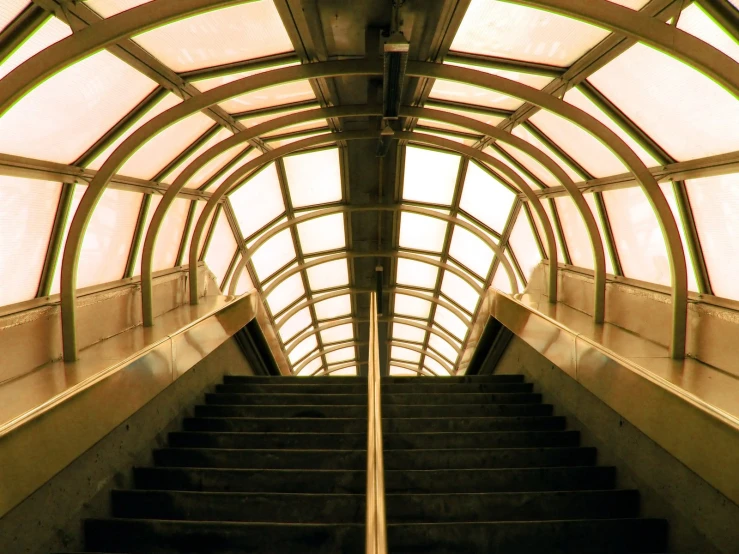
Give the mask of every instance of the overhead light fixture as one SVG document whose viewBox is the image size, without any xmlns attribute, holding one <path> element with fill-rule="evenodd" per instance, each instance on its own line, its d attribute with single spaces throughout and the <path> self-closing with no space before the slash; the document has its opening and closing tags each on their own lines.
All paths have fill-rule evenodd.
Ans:
<svg viewBox="0 0 739 554">
<path fill-rule="evenodd" d="M 389 36 L 384 45 L 384 68 L 383 91 L 383 118 L 388 119 L 398 119 L 402 92 L 405 77 L 409 51 L 409 43 L 400 31 L 395 31 Z"/>
</svg>

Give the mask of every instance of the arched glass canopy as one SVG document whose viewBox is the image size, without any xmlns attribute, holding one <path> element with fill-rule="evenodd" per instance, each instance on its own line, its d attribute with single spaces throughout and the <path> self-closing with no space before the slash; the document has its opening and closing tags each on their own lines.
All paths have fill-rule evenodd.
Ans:
<svg viewBox="0 0 739 554">
<path fill-rule="evenodd" d="M 407 6 L 420 28 L 404 30 L 412 45 L 400 119 L 393 123 L 395 139 L 385 157 L 375 158 L 382 121 L 382 66 L 377 29 L 369 33 L 370 11 L 387 12 L 393 3 L 368 0 L 358 16 L 339 6 L 333 16 L 345 26 L 326 25 L 323 11 L 297 17 L 289 0 L 228 1 L 110 0 L 5 0 L 0 7 L 0 245 L 0 311 L 9 314 L 61 301 L 66 357 L 74 358 L 74 291 L 143 276 L 145 324 L 154 299 L 146 293 L 151 277 L 198 260 L 205 263 L 224 294 L 258 291 L 289 367 L 296 375 L 355 375 L 366 361 L 367 291 L 373 288 L 377 265 L 383 270 L 386 359 L 391 374 L 445 376 L 465 370 L 475 340 L 472 331 L 490 286 L 509 293 L 524 291 L 538 265 L 556 255 L 557 266 L 596 277 L 596 321 L 603 321 L 605 280 L 617 278 L 674 294 L 673 356 L 684 350 L 684 306 L 690 294 L 739 301 L 737 242 L 739 235 L 739 8 L 734 0 L 595 0 L 581 12 L 564 1 L 447 0 L 437 18 L 432 7 Z M 308 78 L 271 78 L 308 66 Z M 437 70 L 413 60 L 429 60 L 448 67 Z M 549 292 L 556 299 L 556 272 L 552 274 Z M 157 126 L 179 108 L 178 119 Z M 196 105 L 199 97 L 218 101 Z"/>
</svg>

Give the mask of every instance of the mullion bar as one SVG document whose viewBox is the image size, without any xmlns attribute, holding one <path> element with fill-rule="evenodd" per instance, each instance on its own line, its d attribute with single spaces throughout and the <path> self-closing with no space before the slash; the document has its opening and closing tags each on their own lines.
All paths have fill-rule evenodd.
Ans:
<svg viewBox="0 0 739 554">
<path fill-rule="evenodd" d="M 253 151 L 254 147 L 247 147 L 245 150 L 238 154 L 229 162 L 225 165 L 210 178 L 197 189 L 198 191 L 203 192 L 213 185 L 217 181 L 237 166 Z"/>
<path fill-rule="evenodd" d="M 604 235 L 603 239 L 610 255 L 615 276 L 623 276 L 623 270 L 620 260 L 620 256 L 617 249 L 614 235 L 603 196 L 600 192 L 593 193 L 598 213 L 597 214 L 601 221 Z"/>
<path fill-rule="evenodd" d="M 556 154 L 560 158 L 583 178 L 589 180 L 595 178 L 582 165 L 573 158 L 530 121 L 526 121 L 520 125 L 530 132 Z M 556 164 L 558 160 L 554 160 Z"/>
<path fill-rule="evenodd" d="M 222 214 L 223 210 L 223 205 L 219 204 L 212 219 L 211 224 L 206 235 L 203 246 L 198 258 L 199 261 L 204 261 L 211 242 L 213 237 L 216 226 L 219 218 Z"/>
<path fill-rule="evenodd" d="M 546 260 L 549 258 L 544 247 L 544 243 L 539 235 L 534 217 L 528 202 L 522 202 L 522 208 L 525 212 L 532 230 L 532 233 L 536 242 L 542 259 Z"/>
<path fill-rule="evenodd" d="M 678 212 L 682 221 L 677 223 L 683 227 L 686 242 L 692 258 L 696 280 L 700 293 L 705 294 L 713 294 L 710 278 L 697 229 L 697 227 L 690 202 L 685 181 L 674 181 L 673 186 Z"/>
<path fill-rule="evenodd" d="M 538 187 L 543 190 L 550 188 L 522 164 L 496 143 L 491 143 L 490 148 L 494 150 L 516 170 L 525 175 Z M 517 193 L 521 191 L 516 190 Z"/>
<path fill-rule="evenodd" d="M 554 228 L 560 243 L 560 249 L 562 250 L 563 258 L 565 264 L 572 265 L 567 243 L 563 231 L 561 220 L 560 220 L 556 205 L 553 198 L 549 198 L 548 200 L 550 204 L 551 214 L 552 215 Z M 559 264 L 558 259 L 553 259 L 551 263 Z"/>
<path fill-rule="evenodd" d="M 63 246 L 62 242 L 67 220 L 70 216 L 71 205 L 74 193 L 75 185 L 71 183 L 62 183 L 62 187 L 53 226 L 51 233 L 39 284 L 36 297 L 44 297 L 49 295 L 53 280 L 59 255 Z"/>
<path fill-rule="evenodd" d="M 481 54 L 456 52 L 452 52 L 444 57 L 444 62 L 470 65 L 493 69 L 500 69 L 544 76 L 559 77 L 565 72 L 567 68 L 555 66 L 539 63 L 515 60 L 500 57 Z"/>
<path fill-rule="evenodd" d="M 49 19 L 52 15 L 41 7 L 32 3 L 4 28 L 0 34 L 0 64 L 9 57 Z"/>
<path fill-rule="evenodd" d="M 187 240 L 190 232 L 195 224 L 194 219 L 197 207 L 197 200 L 192 200 L 189 207 L 185 225 L 178 250 L 175 266 L 183 265 L 186 254 L 185 249 L 187 245 Z"/>
<path fill-rule="evenodd" d="M 142 241 L 144 237 L 147 214 L 150 208 L 152 198 L 152 194 L 144 194 L 135 228 L 135 231 L 132 239 L 125 271 L 124 272 L 123 278 L 132 278 L 135 268 Z"/>
<path fill-rule="evenodd" d="M 158 182 L 162 180 L 193 153 L 219 132 L 223 128 L 219 124 L 215 124 L 207 130 L 191 144 L 181 152 L 154 176 L 152 180 Z"/>
</svg>

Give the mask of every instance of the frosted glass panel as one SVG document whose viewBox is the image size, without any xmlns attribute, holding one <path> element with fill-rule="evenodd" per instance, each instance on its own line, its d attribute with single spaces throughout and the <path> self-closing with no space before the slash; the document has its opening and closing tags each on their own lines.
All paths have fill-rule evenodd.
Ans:
<svg viewBox="0 0 739 554">
<path fill-rule="evenodd" d="M 735 123 L 739 118 L 739 102 L 729 93 L 707 77 L 677 60 L 640 43 L 638 43 L 590 76 L 589 80 L 630 118 L 676 159 L 685 160 L 739 150 L 739 127 Z"/>
<path fill-rule="evenodd" d="M 522 271 L 528 281 L 534 269 L 541 262 L 541 255 L 529 220 L 524 210 L 521 210 L 513 227 L 509 241 L 510 245 L 513 249 Z M 508 292 L 510 289 L 509 279 L 502 265 L 499 264 L 493 284 L 502 290 Z M 501 282 L 505 278 L 505 285 Z"/>
<path fill-rule="evenodd" d="M 144 244 L 144 241 L 154 214 L 158 206 L 162 199 L 162 196 L 155 194 L 151 194 L 151 199 L 146 214 L 143 230 L 141 237 L 141 243 L 137 254 L 133 272 L 133 276 L 141 275 L 141 267 Z"/>
<path fill-rule="evenodd" d="M 392 332 L 392 337 L 396 339 L 412 342 L 422 343 L 424 341 L 426 333 L 424 330 L 408 325 L 400 323 L 393 323 Z"/>
<path fill-rule="evenodd" d="M 185 188 L 199 188 L 216 175 L 238 156 L 248 149 L 249 145 L 240 144 L 230 148 L 207 163 L 192 176 L 188 181 Z M 245 162 L 249 160 L 248 156 L 244 161 Z M 232 172 L 226 172 L 228 176 Z M 218 186 L 217 183 L 214 188 Z"/>
<path fill-rule="evenodd" d="M 576 20 L 544 11 L 503 2 L 492 2 L 488 0 L 472 0 L 451 46 L 452 50 L 535 62 L 566 67 L 570 65 L 608 35 L 608 31 Z"/>
<path fill-rule="evenodd" d="M 565 95 L 563 99 L 574 106 L 584 111 L 605 125 L 612 131 L 618 135 L 639 157 L 648 167 L 653 167 L 659 165 L 657 161 L 643 148 L 633 139 L 629 133 L 620 126 L 587 97 L 577 88 L 571 88 Z"/>
<path fill-rule="evenodd" d="M 435 311 L 434 322 L 446 330 L 461 341 L 463 340 L 467 333 L 468 329 L 467 324 L 469 323 L 462 320 L 446 308 L 442 306 L 437 306 Z"/>
<path fill-rule="evenodd" d="M 307 255 L 315 253 L 344 248 L 346 244 L 344 226 L 344 215 L 339 213 L 339 214 L 330 215 L 306 221 L 298 224 L 297 229 L 300 242 L 303 253 Z"/>
<path fill-rule="evenodd" d="M 327 364 L 343 362 L 354 360 L 356 356 L 355 348 L 353 346 L 349 346 L 326 354 L 325 356 Z"/>
<path fill-rule="evenodd" d="M 686 184 L 696 223 L 698 233 L 714 294 L 739 301 L 739 280 L 736 276 L 739 272 L 739 259 L 736 246 L 739 242 L 739 226 L 736 221 L 739 210 L 739 173 L 722 176 L 690 180 Z"/>
<path fill-rule="evenodd" d="M 296 375 L 303 377 L 309 377 L 314 373 L 321 368 L 322 362 L 320 357 L 313 360 L 300 370 Z"/>
<path fill-rule="evenodd" d="M 287 178 L 289 191 L 293 207 L 297 208 L 301 207 L 340 201 L 342 199 L 341 174 L 338 148 L 330 149 L 284 157 L 283 161 Z"/>
<path fill-rule="evenodd" d="M 324 345 L 339 342 L 344 342 L 354 338 L 354 332 L 352 324 L 349 323 L 330 328 L 320 332 L 321 339 Z"/>
<path fill-rule="evenodd" d="M 119 174 L 144 179 L 152 179 L 173 160 L 204 134 L 214 124 L 212 119 L 202 113 L 198 112 L 159 132 L 134 153 L 119 170 Z"/>
<path fill-rule="evenodd" d="M 64 23 L 55 17 L 51 17 L 42 25 L 29 37 L 7 58 L 0 65 L 0 80 L 14 69 L 39 52 L 43 50 L 47 47 L 72 34 L 70 28 Z M 0 31 L 2 28 L 2 14 L 0 11 Z M 1 6 L 0 10 L 5 10 Z"/>
<path fill-rule="evenodd" d="M 87 187 L 84 185 L 75 185 L 73 194 L 62 237 L 60 250 L 57 258 L 50 294 L 58 294 L 60 291 L 60 280 L 62 260 L 64 249 L 66 245 L 66 241 L 71 223 L 84 193 Z"/>
<path fill-rule="evenodd" d="M 603 244 L 605 259 L 606 272 L 610 274 L 614 274 L 614 271 L 608 245 L 606 243 L 606 235 L 598 209 L 596 205 L 595 198 L 593 193 L 586 193 L 584 197 L 595 219 L 601 240 Z"/>
<path fill-rule="evenodd" d="M 279 269 L 285 266 L 296 257 L 296 254 L 291 234 L 289 229 L 285 229 L 266 241 L 253 255 L 251 259 L 258 277 L 262 282 Z"/>
<path fill-rule="evenodd" d="M 231 279 L 237 279 L 237 283 L 234 292 L 237 296 L 244 294 L 255 289 L 255 287 L 247 270 L 243 269 L 239 275 L 234 275 Z"/>
<path fill-rule="evenodd" d="M 394 360 L 413 363 L 420 363 L 421 354 L 420 353 L 410 349 L 398 346 L 391 346 L 391 358 Z"/>
<path fill-rule="evenodd" d="M 665 285 L 671 285 L 671 277 L 665 244 L 655 216 L 641 188 L 633 187 L 624 189 L 608 191 L 603 194 L 621 263 L 625 276 Z"/>
<path fill-rule="evenodd" d="M 183 198 L 177 198 L 170 207 L 160 230 L 157 241 L 153 259 L 153 267 L 154 271 L 170 268 L 175 266 L 179 249 L 191 202 Z M 218 219 L 226 220 L 225 214 Z M 235 247 L 231 249 L 231 254 L 233 254 Z M 213 248 L 213 241 L 210 247 Z"/>
<path fill-rule="evenodd" d="M 490 155 L 511 169 L 528 184 L 530 188 L 534 190 L 541 189 L 542 185 L 532 179 L 524 172 L 518 168 L 498 151 L 489 147 L 483 151 Z M 513 181 L 506 177 L 501 178 L 505 178 L 507 183 L 516 190 L 520 189 Z M 538 165 L 533 159 L 519 150 L 515 149 L 516 152 L 527 159 Z M 515 150 L 510 146 L 507 150 L 504 148 L 510 155 L 510 151 Z M 494 168 L 491 168 L 501 175 L 503 173 Z M 498 143 L 499 147 L 503 148 L 503 143 Z M 513 132 L 515 133 L 519 127 L 515 127 Z M 520 165 L 524 165 L 519 162 Z"/>
<path fill-rule="evenodd" d="M 440 377 L 449 376 L 449 370 L 434 359 L 427 356 L 424 360 L 424 368 L 427 368 Z"/>
<path fill-rule="evenodd" d="M 474 217 L 492 229 L 501 232 L 507 220 L 511 208 L 515 199 L 515 194 L 476 164 L 471 162 L 468 167 L 460 202 L 460 207 Z"/>
<path fill-rule="evenodd" d="M 98 14 L 106 18 L 119 13 L 149 2 L 154 0 L 87 0 L 87 4 Z"/>
<path fill-rule="evenodd" d="M 202 154 L 225 139 L 233 136 L 233 133 L 227 129 L 221 128 L 203 144 L 194 151 L 181 162 L 171 171 L 165 176 L 164 181 L 168 184 L 173 183 L 180 174 L 196 159 Z M 243 149 L 243 145 L 239 147 Z"/>
<path fill-rule="evenodd" d="M 562 230 L 566 240 L 571 261 L 573 265 L 589 269 L 594 269 L 594 265 L 591 245 L 587 229 L 583 220 L 572 199 L 568 196 L 555 197 L 555 201 L 562 226 Z"/>
<path fill-rule="evenodd" d="M 585 178 L 576 171 L 554 150 L 537 136 L 528 128 L 522 125 L 519 125 L 514 128 L 512 134 L 524 140 L 542 152 L 551 159 L 575 182 L 581 181 Z M 549 186 L 556 186 L 561 184 L 547 168 L 532 157 L 527 154 L 510 146 L 509 150 L 520 152 L 520 155 L 516 157 L 522 164 Z"/>
<path fill-rule="evenodd" d="M 402 213 L 399 237 L 399 244 L 402 247 L 433 252 L 442 252 L 447 224 L 445 221 L 428 216 L 410 213 Z"/>
<path fill-rule="evenodd" d="M 48 79 L 31 91 L 0 118 L 0 152 L 62 163 L 72 163 L 78 158 L 104 134 L 143 100 L 157 86 L 154 82 L 106 51 L 101 51 L 77 63 Z M 39 125 L 29 125 L 29 121 L 43 122 L 43 132 L 39 132 Z"/>
<path fill-rule="evenodd" d="M 349 281 L 348 268 L 347 260 L 341 259 L 311 267 L 306 270 L 310 287 L 314 291 L 323 290 L 336 287 L 348 285 Z"/>
<path fill-rule="evenodd" d="M 279 330 L 279 334 L 284 344 L 312 324 L 312 320 L 309 308 L 303 308 L 285 322 Z"/>
<path fill-rule="evenodd" d="M 397 366 L 391 365 L 389 369 L 389 374 L 392 376 L 402 376 L 415 377 L 419 374 L 415 371 Z"/>
<path fill-rule="evenodd" d="M 93 213 L 84 236 L 80 255 L 77 284 L 78 288 L 119 280 L 123 277 L 142 200 L 143 194 L 113 189 L 109 189 L 104 192 Z"/>
<path fill-rule="evenodd" d="M 458 304 L 470 312 L 474 312 L 480 297 L 479 293 L 466 282 L 458 276 L 445 270 L 441 287 L 441 292 Z"/>
<path fill-rule="evenodd" d="M 216 10 L 184 19 L 136 36 L 134 40 L 176 72 L 187 71 L 292 51 L 293 47 L 273 2 L 269 0 L 263 0 L 258 2 L 248 2 L 237 6 Z"/>
<path fill-rule="evenodd" d="M 517 270 L 512 257 L 511 252 L 512 252 L 510 248 L 507 248 L 504 253 L 510 264 L 513 269 L 513 272 L 520 292 L 524 291 L 526 286 L 522 280 L 521 276 Z"/>
<path fill-rule="evenodd" d="M 218 217 L 208 249 L 204 260 L 206 264 L 214 274 L 216 278 L 216 283 L 220 286 L 231 262 L 236 252 L 237 244 L 225 214 L 221 213 Z"/>
<path fill-rule="evenodd" d="M 397 270 L 396 283 L 411 286 L 430 289 L 434 289 L 436 285 L 439 270 L 437 266 L 413 260 L 402 258 L 397 259 Z"/>
<path fill-rule="evenodd" d="M 481 239 L 469 231 L 456 225 L 453 232 L 449 253 L 452 257 L 484 279 L 487 275 L 494 256 L 493 250 Z"/>
<path fill-rule="evenodd" d="M 530 118 L 530 121 L 550 139 L 569 155 L 594 177 L 603 177 L 628 172 L 627 168 L 610 150 L 594 137 L 573 123 L 547 110 L 540 110 Z"/>
<path fill-rule="evenodd" d="M 349 294 L 347 294 L 317 302 L 314 306 L 317 319 L 321 320 L 334 318 L 351 314 L 351 303 Z"/>
<path fill-rule="evenodd" d="M 430 334 L 428 343 L 430 347 L 452 364 L 456 362 L 458 355 L 454 348 L 448 342 L 437 335 L 433 334 Z"/>
<path fill-rule="evenodd" d="M 357 376 L 357 370 L 356 366 L 354 367 L 349 367 L 336 370 L 332 371 L 328 376 Z"/>
<path fill-rule="evenodd" d="M 273 290 L 266 299 L 268 305 L 272 314 L 277 314 L 286 308 L 286 307 L 305 294 L 305 291 L 301 276 L 298 272 L 286 279 Z"/>
<path fill-rule="evenodd" d="M 448 153 L 413 147 L 407 147 L 405 154 L 405 164 L 403 186 L 403 199 L 418 202 L 447 205 L 451 204 L 459 170 L 460 156 Z"/>
<path fill-rule="evenodd" d="M 394 299 L 394 313 L 423 319 L 428 318 L 431 308 L 431 302 L 426 300 L 400 293 L 396 293 Z"/>
<path fill-rule="evenodd" d="M 0 226 L 3 230 L 0 236 L 0 306 L 35 298 L 37 292 L 61 193 L 61 185 L 57 183 L 4 176 L 0 176 Z"/>
<path fill-rule="evenodd" d="M 549 199 L 542 199 L 542 204 L 552 228 L 552 232 L 554 233 L 557 246 L 557 257 L 559 263 L 564 263 L 564 249 L 558 233 L 557 234 L 555 223 L 552 212 Z M 548 245 L 545 232 L 541 222 L 537 214 L 529 202 L 530 210 L 532 214 L 534 223 L 543 247 L 548 256 L 551 257 L 549 251 Z"/>
<path fill-rule="evenodd" d="M 731 57 L 739 63 L 739 44 L 721 27 L 713 21 L 697 3 L 693 3 L 682 11 L 678 23 L 678 28 L 691 34 L 710 44 L 714 47 Z"/>
<path fill-rule="evenodd" d="M 308 337 L 299 343 L 292 351 L 289 355 L 289 359 L 290 363 L 294 364 L 316 349 L 318 345 L 316 337 L 314 335 Z"/>
<path fill-rule="evenodd" d="M 508 276 L 503 266 L 499 265 L 497 269 L 494 277 L 492 283 L 492 287 L 508 294 L 512 294 L 513 293 Z"/>
<path fill-rule="evenodd" d="M 661 189 L 666 198 L 671 210 L 672 214 L 675 219 L 680 234 L 682 247 L 685 254 L 687 267 L 688 279 L 688 289 L 697 293 L 698 289 L 696 278 L 693 259 L 687 244 L 683 223 L 678 208 L 672 183 L 668 182 L 660 184 Z"/>
<path fill-rule="evenodd" d="M 247 238 L 284 212 L 285 208 L 275 164 L 271 163 L 235 191 L 230 194 L 229 198 L 243 236 Z"/>
</svg>

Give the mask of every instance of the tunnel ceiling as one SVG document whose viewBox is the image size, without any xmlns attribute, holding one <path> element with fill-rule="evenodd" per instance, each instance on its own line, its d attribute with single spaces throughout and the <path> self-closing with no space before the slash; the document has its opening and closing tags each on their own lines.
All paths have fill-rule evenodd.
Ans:
<svg viewBox="0 0 739 554">
<path fill-rule="evenodd" d="M 734 0 L 595 0 L 591 2 L 460 0 L 371 0 L 263 0 L 248 2 L 197 0 L 4 0 L 0 6 L 0 219 L 4 228 L 0 256 L 0 304 L 5 314 L 59 299 L 65 242 L 84 210 L 89 215 L 72 290 L 115 283 L 141 275 L 146 232 L 169 187 L 181 187 L 160 226 L 150 268 L 159 273 L 187 264 L 191 252 L 209 267 L 224 293 L 258 289 L 294 373 L 354 374 L 367 362 L 369 292 L 382 278 L 382 357 L 393 374 L 449 374 L 465 369 L 473 345 L 470 335 L 487 288 L 523 291 L 537 265 L 555 252 L 560 266 L 658 289 L 682 287 L 678 267 L 685 256 L 689 293 L 738 301 L 739 177 L 739 3 Z M 399 119 L 383 119 L 383 43 L 396 25 L 410 44 Z M 91 207 L 83 197 L 100 182 L 105 187 Z M 210 217 L 205 205 L 220 191 L 225 194 Z M 148 128 L 180 109 L 162 128 Z"/>
</svg>

